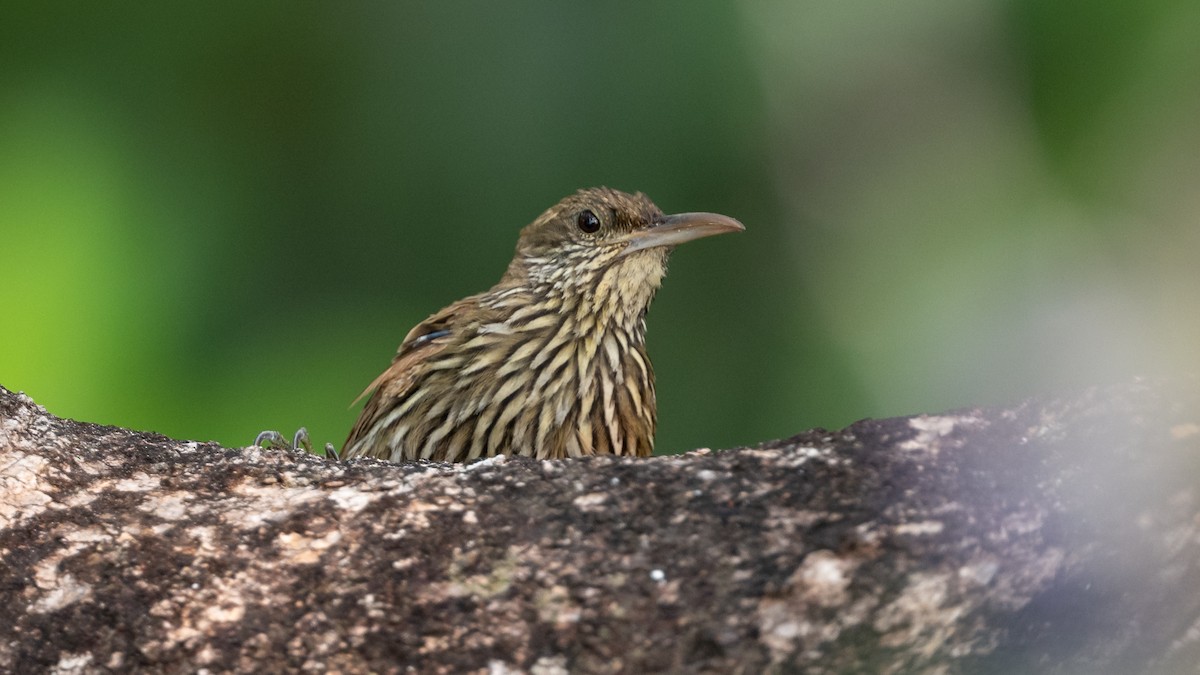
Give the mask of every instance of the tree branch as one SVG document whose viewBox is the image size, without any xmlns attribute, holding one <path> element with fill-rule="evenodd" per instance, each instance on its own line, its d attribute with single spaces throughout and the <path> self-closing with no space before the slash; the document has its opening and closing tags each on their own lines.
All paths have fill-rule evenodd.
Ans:
<svg viewBox="0 0 1200 675">
<path fill-rule="evenodd" d="M 1002 408 L 860 422 L 836 433 L 816 430 L 754 448 L 640 460 L 603 458 L 546 462 L 500 458 L 463 466 L 362 460 L 342 464 L 297 452 L 226 448 L 56 418 L 24 396 L 0 388 L 0 581 L 0 669 L 12 671 L 194 670 L 252 672 L 290 670 L 465 672 L 927 672 L 1080 673 L 1195 672 L 1200 653 L 1200 425 L 1197 388 L 1139 382 Z"/>
</svg>

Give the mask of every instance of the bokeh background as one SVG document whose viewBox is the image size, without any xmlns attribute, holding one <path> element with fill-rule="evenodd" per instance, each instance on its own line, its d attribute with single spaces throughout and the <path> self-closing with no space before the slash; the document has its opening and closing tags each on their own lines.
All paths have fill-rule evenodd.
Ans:
<svg viewBox="0 0 1200 675">
<path fill-rule="evenodd" d="M 772 1 L 433 3 L 420 2 L 80 3 L 67 6 L 9 0 L 0 10 L 0 385 L 27 392 L 56 414 L 238 446 L 265 428 L 309 427 L 316 441 L 341 443 L 357 412 L 346 406 L 385 365 L 408 328 L 446 303 L 489 287 L 506 268 L 519 228 L 575 188 L 601 184 L 649 193 L 666 211 L 709 210 L 739 217 L 748 231 L 680 248 L 649 318 L 649 347 L 659 377 L 660 452 L 747 444 L 860 419 L 999 402 L 1128 377 L 1196 372 L 1200 354 L 1200 4 L 1192 0 L 940 0 L 813 2 Z"/>
</svg>

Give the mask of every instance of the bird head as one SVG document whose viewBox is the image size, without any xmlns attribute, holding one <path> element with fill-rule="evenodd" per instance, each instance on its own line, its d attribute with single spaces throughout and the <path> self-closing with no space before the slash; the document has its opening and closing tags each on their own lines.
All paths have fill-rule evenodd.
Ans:
<svg viewBox="0 0 1200 675">
<path fill-rule="evenodd" d="M 582 301 L 582 307 L 609 308 L 639 315 L 644 313 L 665 275 L 668 256 L 675 246 L 695 239 L 745 229 L 741 223 L 726 216 L 710 213 L 684 213 L 667 216 L 643 193 L 630 194 L 609 188 L 583 189 L 563 199 L 522 230 L 514 259 L 506 276 L 523 280 L 533 288 L 544 293 L 556 293 Z"/>
</svg>

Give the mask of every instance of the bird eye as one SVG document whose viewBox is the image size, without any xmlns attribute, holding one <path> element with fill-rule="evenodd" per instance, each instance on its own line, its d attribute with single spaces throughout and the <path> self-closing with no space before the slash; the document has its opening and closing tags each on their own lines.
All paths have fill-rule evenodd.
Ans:
<svg viewBox="0 0 1200 675">
<path fill-rule="evenodd" d="M 601 224 L 599 218 L 590 210 L 584 210 L 578 214 L 577 221 L 577 225 L 582 232 L 589 233 L 594 233 L 599 230 Z"/>
</svg>

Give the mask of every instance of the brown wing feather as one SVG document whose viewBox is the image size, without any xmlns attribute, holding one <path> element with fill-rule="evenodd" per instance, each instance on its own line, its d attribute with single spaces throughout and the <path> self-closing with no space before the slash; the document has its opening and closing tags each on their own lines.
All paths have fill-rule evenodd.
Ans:
<svg viewBox="0 0 1200 675">
<path fill-rule="evenodd" d="M 391 408 L 394 402 L 405 397 L 416 378 L 416 372 L 419 365 L 444 349 L 450 336 L 422 343 L 418 348 L 398 357 L 389 368 L 379 375 L 355 401 L 361 400 L 364 396 L 371 394 L 343 446 L 343 454 L 368 431 L 380 414 Z"/>
<path fill-rule="evenodd" d="M 364 397 L 370 396 L 342 448 L 343 455 L 370 430 L 378 416 L 390 410 L 397 401 L 407 396 L 421 365 L 442 351 L 453 340 L 459 320 L 466 311 L 477 302 L 475 296 L 455 303 L 432 315 L 410 330 L 400 345 L 391 365 L 370 383 L 351 405 L 355 404 Z M 446 335 L 426 340 L 420 338 L 441 331 L 450 331 Z M 375 452 L 355 453 L 374 456 Z"/>
</svg>

